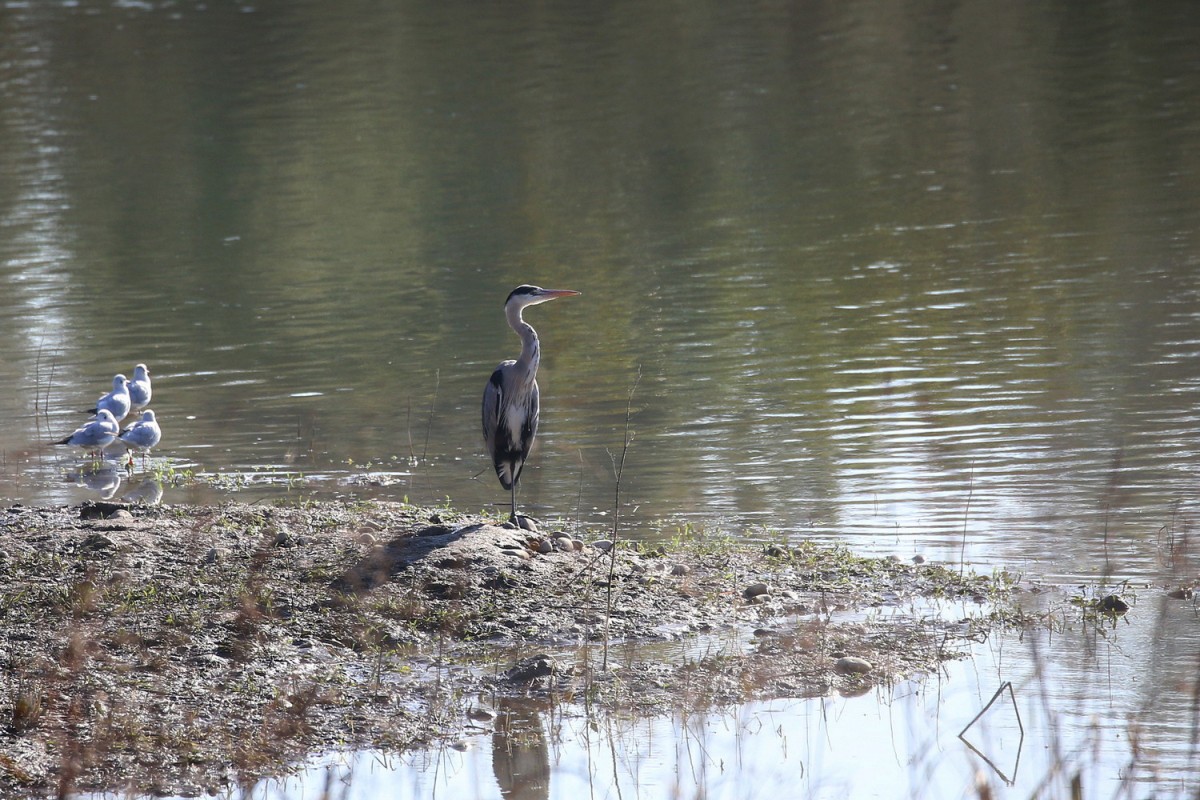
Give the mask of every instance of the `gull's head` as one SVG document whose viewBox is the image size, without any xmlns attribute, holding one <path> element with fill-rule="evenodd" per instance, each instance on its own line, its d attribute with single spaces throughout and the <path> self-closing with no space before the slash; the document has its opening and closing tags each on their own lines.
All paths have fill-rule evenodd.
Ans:
<svg viewBox="0 0 1200 800">
<path fill-rule="evenodd" d="M 142 412 L 141 421 L 144 422 L 156 422 L 155 412 L 151 410 L 146 410 Z"/>
<path fill-rule="evenodd" d="M 119 389 L 124 388 L 128 383 L 127 377 L 123 374 L 116 374 L 113 379 L 113 389 Z"/>
<path fill-rule="evenodd" d="M 562 297 L 579 295 L 580 292 L 567 289 L 546 289 L 536 286 L 526 284 L 517 287 L 509 295 L 505 304 L 506 308 L 521 308 L 542 303 Z"/>
<path fill-rule="evenodd" d="M 110 422 L 116 425 L 116 417 L 107 409 L 100 409 L 96 415 L 96 419 L 101 422 L 106 423 Z"/>
<path fill-rule="evenodd" d="M 134 371 L 134 381 L 145 381 L 150 375 L 148 368 L 145 364 L 136 364 Z"/>
</svg>

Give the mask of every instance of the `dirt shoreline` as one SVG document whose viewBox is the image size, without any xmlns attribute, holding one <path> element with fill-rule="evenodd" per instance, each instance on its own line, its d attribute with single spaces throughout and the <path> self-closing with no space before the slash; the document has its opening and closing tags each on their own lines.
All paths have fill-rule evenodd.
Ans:
<svg viewBox="0 0 1200 800">
<path fill-rule="evenodd" d="M 1000 581 L 803 543 L 760 548 L 715 535 L 688 535 L 650 552 L 623 545 L 607 550 L 579 531 L 528 533 L 450 511 L 376 502 L 301 504 L 297 506 L 131 507 L 97 504 L 55 509 L 15 506 L 0 513 L 0 657 L 5 665 L 5 686 L 0 695 L 0 797 L 51 796 L 81 791 L 117 790 L 138 794 L 200 795 L 286 772 L 323 751 L 364 747 L 401 751 L 462 734 L 499 698 L 536 696 L 548 702 L 646 714 L 768 697 L 853 693 L 935 668 L 988 621 L 983 613 L 949 623 L 908 610 L 933 598 L 1002 601 L 1009 589 Z M 682 641 L 671 657 L 644 643 Z"/>
</svg>

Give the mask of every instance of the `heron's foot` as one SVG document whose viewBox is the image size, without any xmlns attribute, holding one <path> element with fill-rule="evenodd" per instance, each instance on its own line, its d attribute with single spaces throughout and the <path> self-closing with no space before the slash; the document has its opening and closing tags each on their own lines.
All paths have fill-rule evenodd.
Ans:
<svg viewBox="0 0 1200 800">
<path fill-rule="evenodd" d="M 535 533 L 539 531 L 537 520 L 531 517 L 523 515 L 512 515 L 510 518 L 502 527 L 513 529 L 524 530 Z"/>
</svg>

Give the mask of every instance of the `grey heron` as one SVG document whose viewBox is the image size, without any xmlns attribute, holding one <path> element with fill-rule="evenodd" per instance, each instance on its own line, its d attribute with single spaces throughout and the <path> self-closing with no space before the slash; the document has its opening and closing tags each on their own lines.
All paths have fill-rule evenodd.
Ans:
<svg viewBox="0 0 1200 800">
<path fill-rule="evenodd" d="M 539 392 L 536 375 L 540 360 L 540 345 L 537 333 L 522 317 L 523 308 L 562 297 L 578 295 L 578 291 L 546 289 L 530 285 L 520 285 L 510 293 L 505 303 L 505 312 L 508 323 L 521 339 L 522 349 L 518 359 L 502 361 L 493 372 L 484 390 L 482 406 L 482 424 L 485 443 L 501 485 L 510 492 L 510 521 L 521 527 L 516 511 L 516 487 L 536 434 L 539 416 Z"/>
</svg>

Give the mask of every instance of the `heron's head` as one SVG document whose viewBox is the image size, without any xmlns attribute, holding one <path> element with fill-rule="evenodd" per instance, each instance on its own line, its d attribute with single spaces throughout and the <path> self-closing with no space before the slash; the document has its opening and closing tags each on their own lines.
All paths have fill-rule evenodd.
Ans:
<svg viewBox="0 0 1200 800">
<path fill-rule="evenodd" d="M 531 285 L 521 285 L 514 289 L 508 297 L 505 304 L 506 308 L 514 307 L 521 308 L 549 301 L 557 298 L 577 295 L 581 293 L 573 290 L 546 289 Z"/>
</svg>

